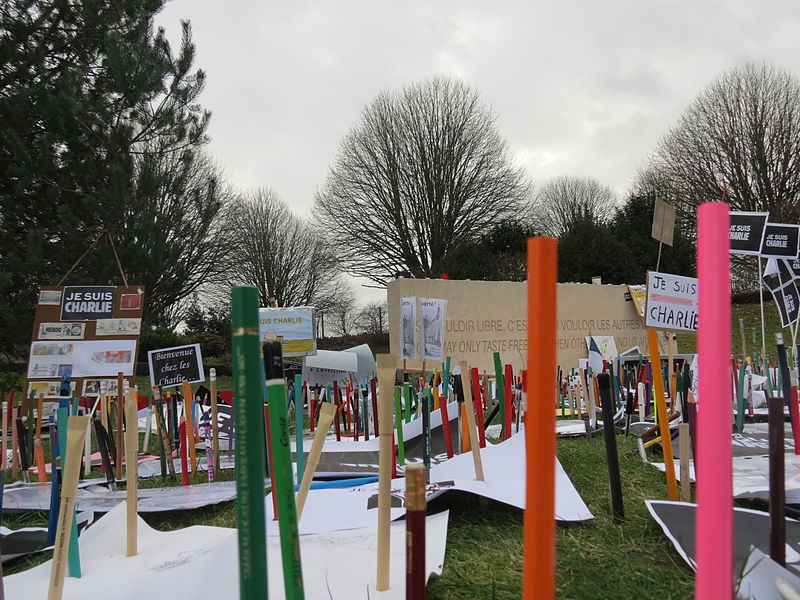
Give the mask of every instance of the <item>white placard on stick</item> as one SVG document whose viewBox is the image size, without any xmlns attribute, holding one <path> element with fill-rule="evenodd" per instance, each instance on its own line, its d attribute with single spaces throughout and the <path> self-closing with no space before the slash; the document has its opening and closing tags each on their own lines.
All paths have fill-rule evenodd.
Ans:
<svg viewBox="0 0 800 600">
<path fill-rule="evenodd" d="M 694 278 L 650 271 L 647 280 L 647 302 L 645 316 L 646 327 L 664 330 L 697 331 L 698 297 L 698 280 Z"/>
</svg>

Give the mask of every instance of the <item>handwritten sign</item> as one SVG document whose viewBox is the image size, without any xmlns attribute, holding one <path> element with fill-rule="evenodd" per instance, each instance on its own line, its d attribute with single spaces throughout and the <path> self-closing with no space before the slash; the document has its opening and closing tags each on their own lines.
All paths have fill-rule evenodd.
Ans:
<svg viewBox="0 0 800 600">
<path fill-rule="evenodd" d="M 184 379 L 190 383 L 197 383 L 205 381 L 201 352 L 199 344 L 148 351 L 148 359 L 150 370 L 150 380 L 152 386 L 171 387 L 181 385 Z"/>
<path fill-rule="evenodd" d="M 697 331 L 698 287 L 696 278 L 687 277 L 664 273 L 648 272 L 647 293 L 647 301 L 645 317 L 646 327 L 665 330 Z"/>
</svg>

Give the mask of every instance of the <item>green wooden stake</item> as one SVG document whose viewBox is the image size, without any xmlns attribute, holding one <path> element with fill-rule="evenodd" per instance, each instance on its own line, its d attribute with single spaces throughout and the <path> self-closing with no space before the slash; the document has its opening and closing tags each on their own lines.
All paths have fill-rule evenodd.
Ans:
<svg viewBox="0 0 800 600">
<path fill-rule="evenodd" d="M 288 600 L 304 600 L 304 593 L 298 528 L 291 457 L 286 385 L 283 375 L 283 366 L 280 342 L 266 342 L 263 346 L 267 396 L 270 414 L 272 466 L 272 490 L 276 503 L 279 526 L 285 595 Z"/>
<path fill-rule="evenodd" d="M 239 556 L 240 600 L 268 598 L 266 527 L 264 500 L 264 417 L 261 387 L 261 364 L 258 329 L 258 293 L 255 287 L 239 286 L 232 289 L 231 313 L 232 329 L 232 357 L 236 437 L 235 454 L 235 465 L 237 489 L 237 523 Z"/>
<path fill-rule="evenodd" d="M 496 393 L 500 408 L 499 408 L 501 428 L 501 439 L 505 439 L 506 432 L 504 431 L 505 423 L 505 391 L 503 367 L 499 352 L 493 352 L 496 378 Z"/>
<path fill-rule="evenodd" d="M 404 454 L 404 441 L 403 426 L 401 416 L 401 390 L 400 386 L 394 386 L 395 408 L 395 427 L 397 431 L 397 455 L 398 463 L 401 467 L 405 465 Z"/>
<path fill-rule="evenodd" d="M 737 417 L 736 421 L 737 425 L 737 429 L 739 433 L 743 433 L 743 426 L 745 403 L 745 392 L 744 388 L 746 372 L 746 363 L 743 362 L 739 371 L 739 383 L 737 393 Z"/>
<path fill-rule="evenodd" d="M 405 412 L 404 417 L 405 423 L 409 423 L 411 421 L 412 407 L 412 391 L 410 383 L 407 382 L 403 384 L 405 400 Z"/>
<path fill-rule="evenodd" d="M 80 556 L 78 542 L 78 535 L 76 513 L 76 509 L 73 507 L 73 515 L 71 525 L 71 529 L 70 540 L 68 548 L 68 572 L 70 577 L 79 578 L 82 576 Z M 65 469 L 67 442 L 67 423 L 69 416 L 69 408 L 58 408 L 56 412 L 58 439 L 61 457 L 61 468 L 63 474 Z M 56 477 L 55 472 L 51 476 Z"/>
</svg>

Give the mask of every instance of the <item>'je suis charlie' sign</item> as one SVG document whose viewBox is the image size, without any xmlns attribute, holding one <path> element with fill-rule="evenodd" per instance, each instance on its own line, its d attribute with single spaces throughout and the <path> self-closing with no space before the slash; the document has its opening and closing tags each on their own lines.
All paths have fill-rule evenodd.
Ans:
<svg viewBox="0 0 800 600">
<path fill-rule="evenodd" d="M 645 318 L 646 322 L 646 327 L 665 330 L 697 331 L 697 322 L 698 280 L 694 278 L 650 271 L 647 277 L 647 298 Z"/>
<path fill-rule="evenodd" d="M 116 286 L 66 286 L 63 292 L 63 300 L 61 306 L 61 321 L 93 321 L 113 318 Z"/>
</svg>

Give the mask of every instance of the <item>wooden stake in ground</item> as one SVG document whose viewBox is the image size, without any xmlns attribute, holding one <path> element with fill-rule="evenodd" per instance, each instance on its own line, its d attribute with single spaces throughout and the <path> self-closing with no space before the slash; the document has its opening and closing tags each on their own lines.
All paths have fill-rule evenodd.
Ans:
<svg viewBox="0 0 800 600">
<path fill-rule="evenodd" d="M 473 459 L 476 480 L 484 481 L 484 475 L 481 456 L 480 445 L 477 432 L 475 418 L 475 413 L 472 396 L 472 388 L 469 381 L 469 369 L 466 361 L 460 361 L 461 381 L 464 397 L 464 403 L 466 410 L 466 422 Z"/>
<path fill-rule="evenodd" d="M 648 344 L 652 368 L 652 374 L 656 408 L 665 465 L 668 496 L 671 501 L 679 501 L 679 496 L 676 481 L 669 422 L 667 413 L 663 377 L 661 367 L 661 361 L 657 339 L 657 332 L 653 329 L 647 329 Z"/>
<path fill-rule="evenodd" d="M 690 431 L 690 427 L 688 423 L 681 423 L 679 426 L 679 451 L 680 455 L 679 459 L 680 469 L 680 498 L 682 502 L 691 502 L 690 483 L 690 471 L 689 467 L 690 449 L 690 441 L 689 437 Z"/>
<path fill-rule="evenodd" d="M 64 453 L 67 461 L 62 483 L 58 525 L 52 563 L 50 582 L 48 592 L 48 600 L 60 600 L 63 593 L 63 586 L 68 554 L 68 550 L 71 533 L 71 521 L 73 517 L 84 437 L 90 417 L 86 416 L 71 416 L 68 420 L 67 448 Z"/>
<path fill-rule="evenodd" d="M 409 464 L 405 471 L 406 492 L 406 600 L 424 600 L 426 596 L 426 580 L 427 571 L 425 563 L 425 528 L 426 506 L 426 475 L 424 467 L 419 464 Z"/>
<path fill-rule="evenodd" d="M 379 421 L 385 425 L 380 431 L 379 476 L 378 507 L 377 574 L 376 590 L 381 591 L 389 590 L 390 585 L 389 569 L 390 549 L 391 470 L 393 437 L 391 424 L 392 420 L 392 392 L 394 385 L 397 361 L 395 355 L 378 355 L 379 401 Z"/>
<path fill-rule="evenodd" d="M 0 460 L 0 467 L 3 471 L 7 470 L 7 462 L 8 432 L 8 423 L 9 415 L 12 410 L 14 394 L 14 390 L 8 393 L 8 399 L 6 409 L 2 411 L 2 446 Z"/>
<path fill-rule="evenodd" d="M 138 441 L 137 394 L 134 389 L 129 389 L 126 394 L 125 405 L 125 448 L 127 531 L 126 556 L 134 556 L 138 553 L 137 544 L 137 506 L 138 472 L 137 464 L 138 454 Z"/>
<path fill-rule="evenodd" d="M 124 390 L 125 380 L 122 372 L 118 372 L 118 380 L 116 412 L 117 442 L 116 440 L 116 454 L 115 458 L 116 464 L 116 480 L 119 481 L 122 479 L 123 471 L 123 462 L 122 458 L 124 445 L 123 436 L 123 422 L 124 410 L 123 406 L 124 400 Z M 114 435 L 110 430 L 109 435 Z"/>
<path fill-rule="evenodd" d="M 35 430 L 35 434 L 33 442 L 34 450 L 34 461 L 37 468 L 37 473 L 39 482 L 47 482 L 47 478 L 44 453 L 41 441 L 41 430 L 43 422 L 43 406 L 44 396 L 40 393 L 38 398 L 36 423 Z"/>
<path fill-rule="evenodd" d="M 209 371 L 211 399 L 210 397 L 211 407 L 212 446 L 213 461 L 215 472 L 219 472 L 220 466 L 219 434 L 218 423 L 217 383 L 215 368 L 211 368 Z"/>
<path fill-rule="evenodd" d="M 557 372 L 556 349 L 556 318 L 557 242 L 551 238 L 528 239 L 528 284 L 527 288 L 528 332 L 527 381 L 528 395 L 525 423 L 526 449 L 526 509 L 524 514 L 523 579 L 522 597 L 552 600 L 555 595 L 555 466 L 556 455 L 555 416 L 552 389 L 552 378 Z"/>
<path fill-rule="evenodd" d="M 193 414 L 193 393 L 187 380 L 183 380 L 182 389 L 184 409 L 184 413 L 186 424 L 186 435 L 188 454 L 192 474 L 197 471 L 197 466 L 194 429 Z"/>
<path fill-rule="evenodd" d="M 327 433 L 336 415 L 336 407 L 331 403 L 325 402 L 321 404 L 319 412 L 319 420 L 308 457 L 299 491 L 296 499 L 298 520 L 301 518 L 304 506 L 313 477 L 317 467 Z"/>
</svg>

